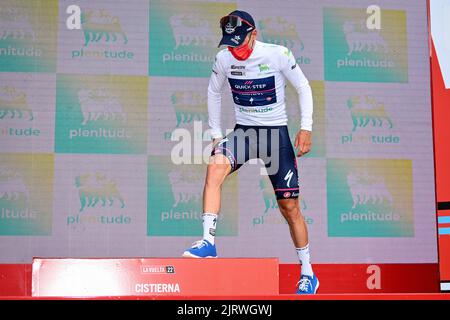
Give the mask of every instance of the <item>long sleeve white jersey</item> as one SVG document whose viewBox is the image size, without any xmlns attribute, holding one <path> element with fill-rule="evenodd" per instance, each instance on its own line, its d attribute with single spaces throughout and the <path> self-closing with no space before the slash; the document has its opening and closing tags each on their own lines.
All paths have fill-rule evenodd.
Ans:
<svg viewBox="0 0 450 320">
<path fill-rule="evenodd" d="M 208 104 L 209 122 L 212 138 L 222 138 L 221 119 L 221 94 L 223 86 L 228 79 L 234 103 L 236 119 L 236 124 L 255 126 L 276 126 L 287 125 L 287 118 L 285 100 L 286 77 L 298 93 L 301 113 L 301 129 L 312 131 L 313 100 L 311 88 L 308 81 L 297 64 L 292 52 L 285 47 L 256 41 L 252 53 L 248 59 L 244 61 L 236 60 L 228 49 L 221 50 L 216 57 L 208 87 Z"/>
</svg>

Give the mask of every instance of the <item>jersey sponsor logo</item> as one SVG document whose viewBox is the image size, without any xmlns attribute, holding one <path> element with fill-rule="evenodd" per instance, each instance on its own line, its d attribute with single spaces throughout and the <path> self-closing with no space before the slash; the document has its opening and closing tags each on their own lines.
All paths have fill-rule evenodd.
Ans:
<svg viewBox="0 0 450 320">
<path fill-rule="evenodd" d="M 245 75 L 243 72 L 239 71 L 231 71 L 231 75 L 241 76 Z"/>
<path fill-rule="evenodd" d="M 268 77 L 259 79 L 252 79 L 244 80 L 229 78 L 229 81 L 233 97 L 234 102 L 238 105 L 250 107 L 255 107 L 269 105 L 277 102 L 276 94 L 275 81 L 275 76 Z"/>
<path fill-rule="evenodd" d="M 272 107 L 258 108 L 249 108 L 239 107 L 239 111 L 241 112 L 248 113 L 264 113 L 272 111 L 273 109 Z"/>
<path fill-rule="evenodd" d="M 245 66 L 241 66 L 231 65 L 231 69 L 245 69 Z"/>
<path fill-rule="evenodd" d="M 270 68 L 268 64 L 260 64 L 258 65 L 260 72 L 260 73 L 269 72 L 270 70 Z"/>
</svg>

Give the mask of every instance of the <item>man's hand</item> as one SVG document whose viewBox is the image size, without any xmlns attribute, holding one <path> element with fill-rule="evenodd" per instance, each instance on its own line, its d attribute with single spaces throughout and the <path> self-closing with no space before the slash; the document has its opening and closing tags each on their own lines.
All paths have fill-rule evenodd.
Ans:
<svg viewBox="0 0 450 320">
<path fill-rule="evenodd" d="M 312 141 L 311 140 L 311 131 L 304 130 L 300 130 L 297 134 L 295 140 L 295 148 L 298 149 L 297 152 L 297 156 L 301 157 L 302 156 L 307 153 L 311 150 Z"/>
</svg>

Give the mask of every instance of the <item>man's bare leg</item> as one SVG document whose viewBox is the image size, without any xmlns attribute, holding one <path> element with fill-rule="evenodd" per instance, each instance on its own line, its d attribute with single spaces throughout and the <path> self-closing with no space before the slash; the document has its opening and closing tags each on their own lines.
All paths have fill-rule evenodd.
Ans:
<svg viewBox="0 0 450 320">
<path fill-rule="evenodd" d="M 301 248 L 305 247 L 308 243 L 308 235 L 307 226 L 304 218 L 301 213 L 298 199 L 279 199 L 278 204 L 279 208 L 283 216 L 288 223 L 292 240 L 296 248 Z"/>
<path fill-rule="evenodd" d="M 279 199 L 278 202 L 279 208 L 283 216 L 288 223 L 292 240 L 296 249 L 301 266 L 302 264 L 301 271 L 302 275 L 312 276 L 313 272 L 310 259 L 309 248 L 308 234 L 306 222 L 301 212 L 298 199 Z"/>
<path fill-rule="evenodd" d="M 221 202 L 221 191 L 222 185 L 228 175 L 231 171 L 231 166 L 230 162 L 228 158 L 221 154 L 216 154 L 210 158 L 210 163 L 208 164 L 203 195 L 203 213 L 209 213 L 218 215 L 219 213 Z"/>
<path fill-rule="evenodd" d="M 228 175 L 231 171 L 231 165 L 229 160 L 223 154 L 218 154 L 211 157 L 207 169 L 203 197 L 203 239 L 197 242 L 189 249 L 184 252 L 182 256 L 189 257 L 202 258 L 217 257 L 215 242 L 215 235 L 217 219 L 221 204 L 221 191 L 222 185 Z"/>
</svg>

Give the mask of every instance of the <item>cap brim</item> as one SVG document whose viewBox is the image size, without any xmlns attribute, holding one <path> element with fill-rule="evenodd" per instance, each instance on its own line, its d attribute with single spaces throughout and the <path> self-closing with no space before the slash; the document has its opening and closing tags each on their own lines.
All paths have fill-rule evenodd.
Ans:
<svg viewBox="0 0 450 320">
<path fill-rule="evenodd" d="M 228 46 L 235 47 L 239 46 L 244 42 L 247 35 L 248 34 L 243 34 L 238 36 L 240 36 L 240 39 L 238 40 L 235 39 L 236 35 L 224 35 L 221 40 L 218 46 L 219 47 L 222 45 L 226 45 Z"/>
</svg>

